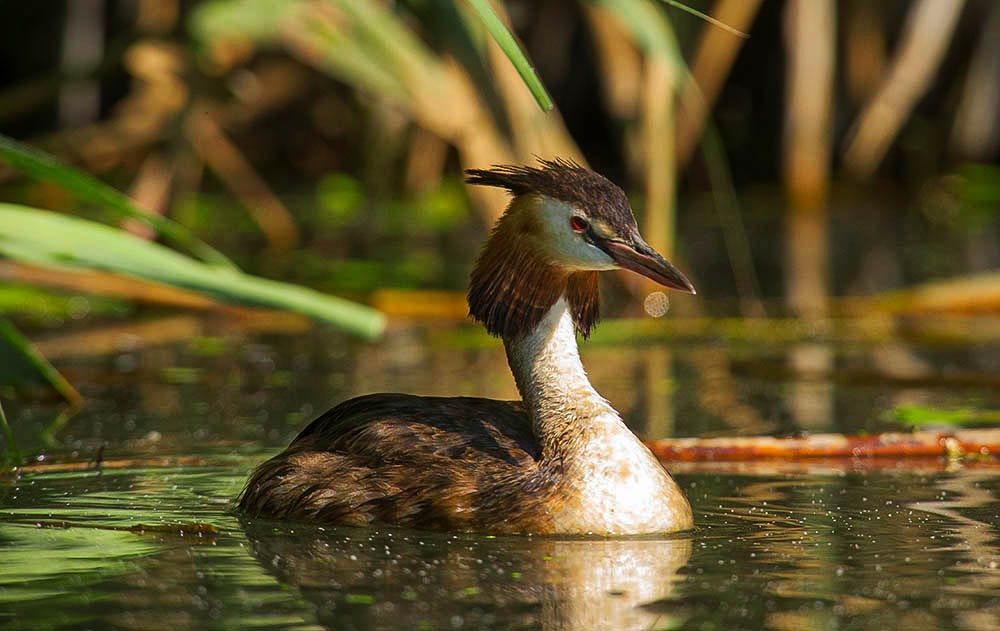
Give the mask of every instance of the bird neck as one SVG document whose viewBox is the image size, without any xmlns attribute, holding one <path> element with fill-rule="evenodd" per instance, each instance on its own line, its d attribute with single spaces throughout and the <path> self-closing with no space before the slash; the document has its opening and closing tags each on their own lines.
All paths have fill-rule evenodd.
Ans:
<svg viewBox="0 0 1000 631">
<path fill-rule="evenodd" d="M 589 380 L 580 359 L 570 305 L 564 297 L 560 297 L 530 332 L 510 339 L 503 338 L 509 364 L 533 425 L 534 433 L 540 444 L 542 460 L 566 460 L 582 450 L 589 436 L 606 431 L 627 430 L 616 412 L 607 401 L 596 392 Z"/>
<path fill-rule="evenodd" d="M 632 534 L 686 529 L 693 525 L 690 506 L 677 485 L 650 451 L 628 428 L 611 405 L 596 392 L 587 377 L 579 357 L 571 308 L 565 298 L 559 298 L 529 334 L 503 339 L 509 363 L 528 412 L 539 447 L 538 476 L 527 476 L 524 480 L 530 490 L 538 480 L 553 482 L 559 490 L 546 510 L 555 533 L 613 533 Z"/>
</svg>

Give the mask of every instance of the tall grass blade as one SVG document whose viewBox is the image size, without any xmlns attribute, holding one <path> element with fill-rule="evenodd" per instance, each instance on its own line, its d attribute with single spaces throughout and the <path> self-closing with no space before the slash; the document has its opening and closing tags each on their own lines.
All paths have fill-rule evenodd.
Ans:
<svg viewBox="0 0 1000 631">
<path fill-rule="evenodd" d="M 211 266 L 155 243 L 151 243 L 102 224 L 38 209 L 0 202 L 0 253 L 17 260 L 48 267 L 99 269 L 192 290 L 224 301 L 281 308 L 305 314 L 366 338 L 376 338 L 385 326 L 384 315 L 371 308 L 305 288 L 252 276 L 236 271 Z"/>
<path fill-rule="evenodd" d="M 592 0 L 597 4 L 617 13 L 621 21 L 630 32 L 636 44 L 647 54 L 657 54 L 669 56 L 679 72 L 687 72 L 686 66 L 683 60 L 671 26 L 665 15 L 652 3 L 645 0 Z"/>
<path fill-rule="evenodd" d="M 675 0 L 660 0 L 671 6 L 681 10 L 699 18 L 719 28 L 744 39 L 748 39 L 749 35 L 746 33 L 730 26 L 721 21 L 714 18 L 706 14 Z"/>
<path fill-rule="evenodd" d="M 505 25 L 493 9 L 488 0 L 469 0 L 469 3 L 479 15 L 487 29 L 514 66 L 543 111 L 549 111 L 554 107 L 551 99 L 533 68 L 514 38 Z"/>
<path fill-rule="evenodd" d="M 165 218 L 148 214 L 139 209 L 128 197 L 86 173 L 62 164 L 52 156 L 0 134 L 0 158 L 24 174 L 38 180 L 53 182 L 73 193 L 83 200 L 107 208 L 151 226 L 168 239 L 189 251 L 211 265 L 238 271 L 237 266 L 220 252 L 197 238 L 183 226 Z"/>
<path fill-rule="evenodd" d="M 7 444 L 10 455 L 9 460 L 17 464 L 23 463 L 23 458 L 12 431 L 9 425 L 2 406 L 2 401 L 0 401 L 0 430 L 3 434 Z M 8 460 L 6 457 L 4 461 Z"/>
<path fill-rule="evenodd" d="M 0 357 L 4 357 L 3 365 L 0 369 L 0 381 L 5 383 L 24 384 L 42 383 L 50 386 L 62 395 L 71 406 L 76 407 L 83 403 L 83 397 L 31 344 L 14 325 L 4 318 L 0 318 Z"/>
</svg>

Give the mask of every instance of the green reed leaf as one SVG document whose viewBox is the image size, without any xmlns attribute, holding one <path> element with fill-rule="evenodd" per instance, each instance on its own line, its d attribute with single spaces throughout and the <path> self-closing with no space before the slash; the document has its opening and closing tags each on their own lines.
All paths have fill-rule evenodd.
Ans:
<svg viewBox="0 0 1000 631">
<path fill-rule="evenodd" d="M 305 314 L 366 338 L 374 338 L 380 335 L 385 325 L 384 315 L 374 309 L 309 289 L 209 265 L 155 243 L 149 242 L 122 231 L 98 223 L 39 209 L 0 202 L 0 254 L 29 263 L 49 267 L 98 269 L 192 290 L 224 301 L 280 308 Z"/>
</svg>

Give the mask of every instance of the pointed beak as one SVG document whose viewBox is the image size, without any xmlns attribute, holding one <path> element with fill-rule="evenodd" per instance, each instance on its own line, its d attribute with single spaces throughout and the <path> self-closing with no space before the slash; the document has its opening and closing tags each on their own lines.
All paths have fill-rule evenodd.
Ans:
<svg viewBox="0 0 1000 631">
<path fill-rule="evenodd" d="M 697 293 L 693 285 L 676 267 L 666 260 L 641 239 L 637 237 L 634 243 L 630 244 L 617 240 L 605 240 L 597 242 L 598 246 L 608 254 L 621 268 L 630 270 L 667 287 L 693 294 Z"/>
</svg>

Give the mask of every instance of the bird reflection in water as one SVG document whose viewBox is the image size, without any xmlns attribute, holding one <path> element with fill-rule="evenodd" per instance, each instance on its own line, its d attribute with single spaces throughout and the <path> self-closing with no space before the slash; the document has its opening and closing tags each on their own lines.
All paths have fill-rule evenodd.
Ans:
<svg viewBox="0 0 1000 631">
<path fill-rule="evenodd" d="M 329 629 L 374 629 L 527 628 L 579 630 L 673 628 L 662 607 L 642 607 L 650 603 L 671 601 L 679 573 L 693 552 L 691 538 L 567 538 L 435 534 L 402 530 L 302 527 L 283 531 L 263 521 L 245 525 L 254 557 L 282 583 L 295 586 L 316 608 L 317 622 Z"/>
</svg>

